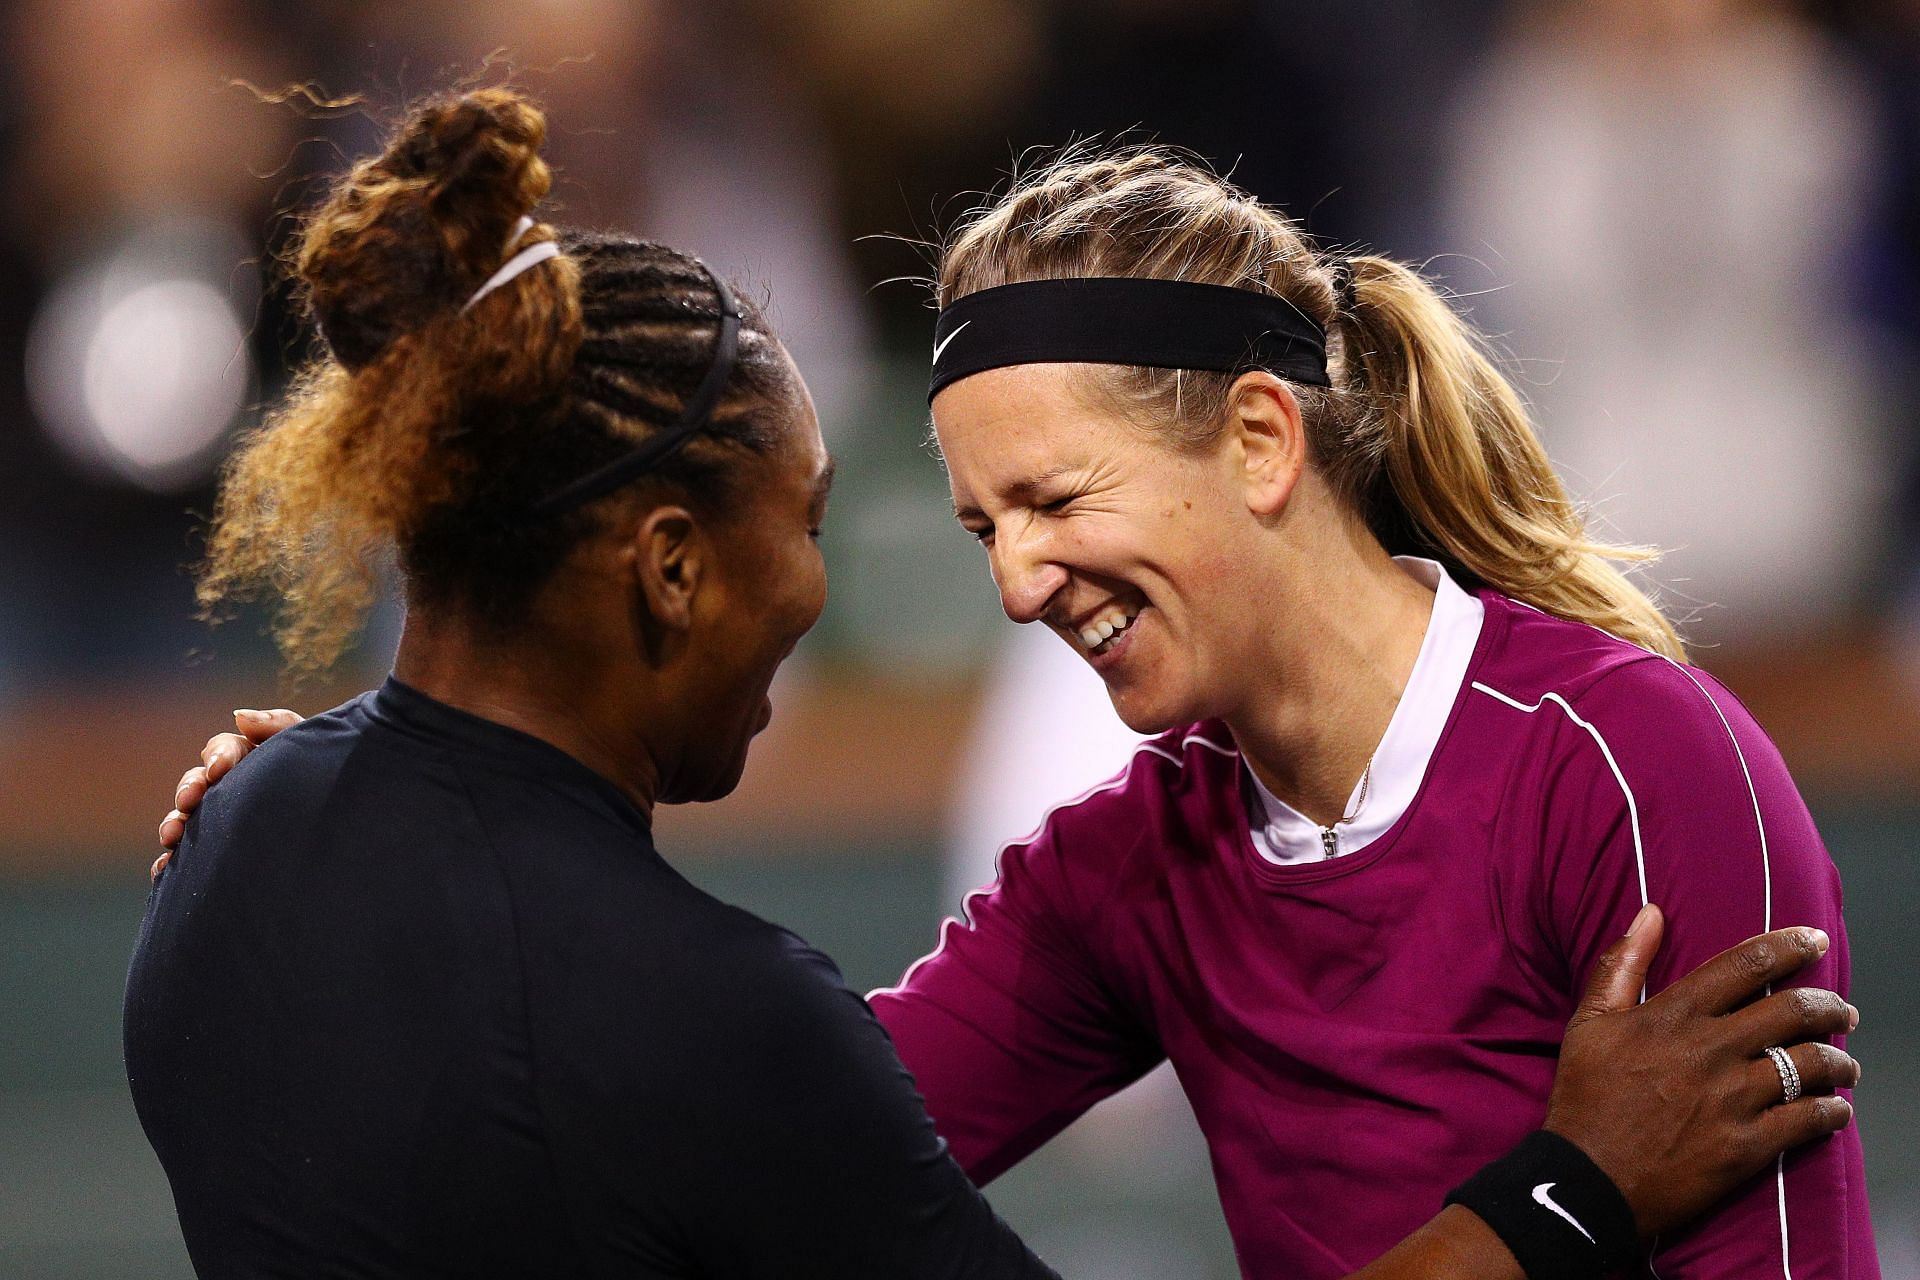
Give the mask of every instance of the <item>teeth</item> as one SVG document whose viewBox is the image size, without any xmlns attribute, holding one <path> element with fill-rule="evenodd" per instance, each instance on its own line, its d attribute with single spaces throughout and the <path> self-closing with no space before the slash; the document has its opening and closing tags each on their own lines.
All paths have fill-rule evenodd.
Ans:
<svg viewBox="0 0 1920 1280">
<path fill-rule="evenodd" d="M 1112 638 L 1126 630 L 1137 616 L 1117 610 L 1111 614 L 1097 620 L 1079 631 L 1078 636 L 1085 648 L 1091 651 L 1105 647 Z"/>
</svg>

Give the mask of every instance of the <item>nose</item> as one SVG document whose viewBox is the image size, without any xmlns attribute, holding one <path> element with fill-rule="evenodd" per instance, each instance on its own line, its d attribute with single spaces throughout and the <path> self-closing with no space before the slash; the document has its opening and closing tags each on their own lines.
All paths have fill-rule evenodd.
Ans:
<svg viewBox="0 0 1920 1280">
<path fill-rule="evenodd" d="M 1004 534 L 995 540 L 991 561 L 993 575 L 1001 597 L 1004 612 L 1015 623 L 1027 623 L 1039 620 L 1045 615 L 1049 604 L 1067 582 L 1067 571 L 1045 555 L 1045 538 L 1027 530 L 1017 537 Z"/>
</svg>

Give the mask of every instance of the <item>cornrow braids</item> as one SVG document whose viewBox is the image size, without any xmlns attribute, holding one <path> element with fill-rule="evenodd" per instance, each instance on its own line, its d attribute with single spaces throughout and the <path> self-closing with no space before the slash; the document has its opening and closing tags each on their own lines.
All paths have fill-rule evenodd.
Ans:
<svg viewBox="0 0 1920 1280">
<path fill-rule="evenodd" d="M 383 154 L 354 165 L 306 220 L 290 263 L 326 350 L 296 375 L 287 397 L 230 457 L 197 586 L 204 615 L 212 618 L 238 600 L 277 595 L 276 635 L 291 667 L 304 673 L 330 665 L 357 631 L 388 559 L 398 559 L 410 603 L 455 610 L 471 624 L 506 633 L 524 620 L 536 594 L 569 552 L 635 495 L 674 495 L 722 516 L 742 503 L 737 474 L 744 457 L 776 445 L 795 394 L 791 366 L 760 309 L 742 301 L 738 357 L 711 418 L 689 443 L 634 485 L 559 516 L 536 517 L 534 504 L 672 424 L 707 372 L 720 319 L 714 280 L 696 259 L 662 245 L 606 233 L 515 227 L 552 185 L 539 151 L 547 121 L 530 101 L 510 89 L 487 89 L 425 102 L 403 122 Z M 472 293 L 517 247 L 557 239 L 563 251 L 467 306 Z"/>
<path fill-rule="evenodd" d="M 532 513 L 538 501 L 629 452 L 652 433 L 670 428 L 708 369 L 721 316 L 712 280 L 699 260 L 659 243 L 570 229 L 558 237 L 567 257 L 579 265 L 582 334 L 566 384 L 553 398 L 542 423 L 522 436 L 529 448 L 491 471 L 495 481 L 466 503 L 441 511 L 401 549 L 411 596 L 422 603 L 460 608 L 477 624 L 504 631 L 513 627 L 553 568 L 617 506 L 618 495 L 551 517 Z M 737 464 L 742 453 L 764 454 L 777 446 L 781 429 L 765 407 L 785 403 L 794 393 L 790 369 L 760 309 L 741 298 L 741 352 L 720 406 L 691 440 L 623 493 L 676 493 L 716 516 L 741 505 Z"/>
</svg>

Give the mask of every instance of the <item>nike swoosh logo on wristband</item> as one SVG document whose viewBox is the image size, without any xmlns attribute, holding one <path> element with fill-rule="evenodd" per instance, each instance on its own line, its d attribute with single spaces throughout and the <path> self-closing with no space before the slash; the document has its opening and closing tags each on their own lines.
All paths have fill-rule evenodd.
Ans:
<svg viewBox="0 0 1920 1280">
<path fill-rule="evenodd" d="M 1566 1221 L 1591 1243 L 1598 1244 L 1588 1231 L 1569 1213 L 1552 1199 L 1549 1193 L 1553 1187 L 1557 1186 L 1557 1182 L 1551 1182 L 1536 1185 L 1532 1190 L 1532 1197 L 1534 1201 Z"/>
</svg>

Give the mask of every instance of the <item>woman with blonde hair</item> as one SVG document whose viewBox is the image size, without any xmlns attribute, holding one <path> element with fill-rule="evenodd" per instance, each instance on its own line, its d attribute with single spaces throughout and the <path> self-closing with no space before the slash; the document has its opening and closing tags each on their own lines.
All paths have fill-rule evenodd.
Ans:
<svg viewBox="0 0 1920 1280">
<path fill-rule="evenodd" d="M 295 654 L 330 653 L 360 604 L 380 548 L 398 549 L 410 608 L 393 680 L 323 717 L 256 717 L 248 741 L 221 736 L 181 784 L 127 996 L 128 1070 L 203 1275 L 286 1264 L 347 1274 L 1046 1275 L 971 1190 L 915 1102 L 914 1078 L 961 1167 L 985 1181 L 1163 1057 L 1174 1060 L 1206 1129 L 1244 1267 L 1250 1276 L 1596 1276 L 1805 1139 L 1783 1174 L 1804 1234 L 1857 1204 L 1805 1207 L 1806 1182 L 1858 1171 L 1845 1087 L 1858 1067 L 1826 1038 L 1857 1019 L 1831 991 L 1744 998 L 1800 968 L 1830 985 L 1846 978 L 1830 869 L 1764 738 L 1701 677 L 1586 621 L 1678 651 L 1670 631 L 1581 536 L 1513 401 L 1416 278 L 1373 258 L 1335 282 L 1285 223 L 1206 177 L 1151 155 L 1050 170 L 970 226 L 946 256 L 933 395 L 960 518 L 985 544 L 1010 615 L 1049 623 L 1092 662 L 1130 726 L 1154 733 L 1124 773 L 1007 850 L 1000 882 L 901 987 L 871 1000 L 913 1076 L 821 956 L 674 877 L 650 843 L 652 805 L 724 796 L 767 713 L 767 682 L 821 606 L 817 527 L 828 467 L 802 386 L 761 319 L 672 251 L 515 222 L 544 189 L 536 122 L 513 102 L 476 95 L 416 117 L 383 157 L 356 170 L 309 228 L 301 266 L 332 353 L 229 470 L 205 589 L 279 588 Z M 1778 920 L 1824 924 L 1747 941 L 1635 1008 L 1663 924 L 1647 897 L 1674 902 L 1674 939 L 1655 982 Z M 1740 895 L 1757 821 L 1776 848 L 1765 917 Z M 1723 756 L 1752 764 L 1754 810 L 1728 816 Z M 1657 741 L 1619 733 L 1620 699 L 1666 718 Z M 1451 564 L 1390 560 L 1405 538 Z"/>
<path fill-rule="evenodd" d="M 1290 221 L 1194 165 L 1152 149 L 1066 160 L 1033 173 L 962 225 L 941 250 L 931 404 L 959 522 L 981 541 L 1010 619 L 1045 624 L 1090 662 L 1129 728 L 1153 735 L 1123 772 L 1003 851 L 998 876 L 897 988 L 871 997 L 963 1165 L 984 1180 L 1017 1161 L 1094 1102 L 1170 1058 L 1206 1131 L 1228 1220 L 1249 1276 L 1333 1277 L 1378 1254 L 1475 1167 L 1539 1123 L 1565 1019 L 1600 953 L 1649 901 L 1666 911 L 1671 936 L 1648 990 L 1780 919 L 1819 924 L 1836 946 L 1803 980 L 1847 990 L 1839 878 L 1776 750 L 1731 693 L 1693 666 L 1661 610 L 1615 566 L 1645 553 L 1597 543 L 1549 463 L 1520 399 L 1444 299 L 1414 271 L 1385 258 L 1319 252 Z M 1655 1241 L 1642 1264 L 1662 1277 L 1877 1276 L 1857 1130 L 1851 1127 L 1782 1159 L 1692 1230 Z M 1751 1073 L 1790 1102 L 1804 1085 L 1793 1061 L 1756 1051 Z"/>
</svg>

